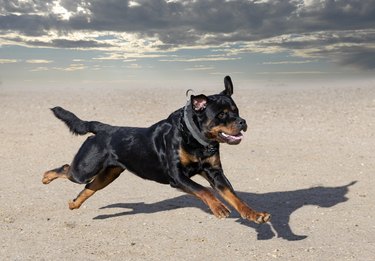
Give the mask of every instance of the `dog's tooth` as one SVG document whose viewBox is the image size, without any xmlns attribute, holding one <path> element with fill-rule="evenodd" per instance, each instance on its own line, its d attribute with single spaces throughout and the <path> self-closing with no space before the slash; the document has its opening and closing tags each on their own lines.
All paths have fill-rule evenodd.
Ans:
<svg viewBox="0 0 375 261">
<path fill-rule="evenodd" d="M 229 135 L 223 132 L 221 133 L 224 137 L 228 137 Z"/>
</svg>

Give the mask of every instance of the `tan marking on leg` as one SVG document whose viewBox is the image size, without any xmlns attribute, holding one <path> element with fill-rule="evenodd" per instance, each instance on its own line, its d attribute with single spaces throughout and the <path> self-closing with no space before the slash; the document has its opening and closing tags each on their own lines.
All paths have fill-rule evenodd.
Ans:
<svg viewBox="0 0 375 261">
<path fill-rule="evenodd" d="M 90 197 L 97 191 L 101 189 L 102 189 L 108 185 L 118 177 L 124 169 L 119 167 L 109 167 L 104 171 L 99 174 L 87 185 L 86 185 L 85 189 L 81 191 L 77 197 L 77 198 L 72 201 L 69 202 L 69 207 L 71 210 L 76 209 L 78 209 L 82 204 L 84 202 Z"/>
<path fill-rule="evenodd" d="M 66 164 L 62 166 L 62 167 L 51 170 L 48 171 L 44 173 L 42 180 L 43 185 L 44 184 L 48 184 L 54 180 L 58 178 L 64 178 L 69 179 L 68 174 L 70 166 L 67 164 Z"/>
<path fill-rule="evenodd" d="M 73 210 L 74 209 L 78 209 L 83 203 L 85 201 L 95 193 L 96 191 L 85 188 L 85 189 L 80 192 L 76 199 L 72 200 L 68 202 L 69 208 L 69 209 Z"/>
<path fill-rule="evenodd" d="M 200 199 L 207 205 L 208 205 L 211 210 L 216 217 L 221 218 L 225 218 L 229 216 L 230 212 L 230 210 L 219 200 L 207 189 L 205 189 L 194 193 L 195 197 L 196 196 Z"/>
<path fill-rule="evenodd" d="M 220 191 L 219 191 L 222 197 L 239 212 L 242 218 L 245 218 L 256 223 L 264 223 L 270 220 L 271 215 L 265 212 L 258 212 L 252 209 L 246 204 L 236 195 L 230 190 L 226 188 Z"/>
</svg>

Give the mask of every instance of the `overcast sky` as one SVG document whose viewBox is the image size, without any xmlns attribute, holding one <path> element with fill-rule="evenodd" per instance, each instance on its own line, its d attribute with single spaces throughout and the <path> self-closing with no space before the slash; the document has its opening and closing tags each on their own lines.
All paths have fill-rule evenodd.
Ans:
<svg viewBox="0 0 375 261">
<path fill-rule="evenodd" d="M 282 86 L 290 84 L 358 82 L 374 83 L 375 73 L 375 0 L 218 0 L 214 1 L 204 0 L 59 0 L 54 1 L 38 0 L 0 0 L 0 83 L 4 86 L 28 85 L 33 86 L 87 85 L 98 86 L 169 86 L 176 85 L 184 87 L 195 84 L 212 85 L 222 81 L 223 77 L 228 74 L 243 86 L 253 84 Z"/>
</svg>

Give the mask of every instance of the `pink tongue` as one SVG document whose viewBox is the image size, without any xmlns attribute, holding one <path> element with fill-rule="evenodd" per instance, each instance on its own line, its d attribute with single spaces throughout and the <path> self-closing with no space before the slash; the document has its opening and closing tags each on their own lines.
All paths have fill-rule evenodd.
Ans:
<svg viewBox="0 0 375 261">
<path fill-rule="evenodd" d="M 231 136 L 230 134 L 230 138 L 236 140 L 240 140 L 244 137 L 243 136 L 241 133 L 235 136 Z"/>
<path fill-rule="evenodd" d="M 242 140 L 243 136 L 242 133 L 238 133 L 240 134 L 233 136 L 235 135 L 230 135 L 226 134 L 222 135 L 225 136 L 227 139 L 236 141 L 238 140 Z"/>
</svg>

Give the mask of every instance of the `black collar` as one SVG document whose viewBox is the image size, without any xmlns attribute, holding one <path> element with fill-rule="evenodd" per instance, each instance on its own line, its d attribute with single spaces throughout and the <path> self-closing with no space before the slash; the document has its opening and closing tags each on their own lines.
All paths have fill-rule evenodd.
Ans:
<svg viewBox="0 0 375 261">
<path fill-rule="evenodd" d="M 212 141 L 208 140 L 200 131 L 196 125 L 193 119 L 193 115 L 192 108 L 190 101 L 188 101 L 183 110 L 183 120 L 188 130 L 195 140 L 204 147 L 205 147 L 206 151 L 210 153 L 214 153 L 217 151 L 218 147 L 216 143 L 216 141 L 213 145 Z"/>
</svg>

